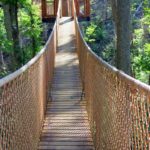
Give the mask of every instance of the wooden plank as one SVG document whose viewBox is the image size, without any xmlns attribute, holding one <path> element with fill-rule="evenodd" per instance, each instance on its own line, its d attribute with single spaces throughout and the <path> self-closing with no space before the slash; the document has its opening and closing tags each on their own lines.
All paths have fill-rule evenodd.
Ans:
<svg viewBox="0 0 150 150">
<path fill-rule="evenodd" d="M 89 125 L 88 123 L 75 123 L 77 124 L 73 123 L 58 123 L 54 122 L 56 123 L 44 123 L 44 127 L 50 126 L 55 127 L 57 128 L 61 126 L 62 127 L 66 128 L 67 126 L 69 128 L 71 126 L 75 126 L 79 128 L 87 126 L 86 127 L 90 126 Z M 44 130 L 44 129 L 43 128 L 43 130 Z M 42 136 L 43 136 L 43 135 L 42 134 Z"/>
<path fill-rule="evenodd" d="M 45 18 L 47 14 L 46 11 L 47 13 L 46 0 L 42 0 L 41 8 L 42 10 L 42 18 Z"/>
<path fill-rule="evenodd" d="M 44 146 L 39 146 L 39 150 L 93 150 L 93 146 L 80 146 L 76 145 L 68 146 L 46 146 L 42 145 Z"/>
<path fill-rule="evenodd" d="M 46 116 L 50 118 L 53 117 L 72 117 L 72 114 L 50 114 L 46 113 Z M 82 117 L 83 116 L 88 117 L 86 113 L 82 114 L 84 113 L 80 113 L 76 114 L 73 114 L 73 116 L 78 117 Z"/>
<path fill-rule="evenodd" d="M 47 129 L 51 130 L 56 129 L 54 130 L 58 129 L 56 130 L 63 130 L 61 129 L 66 130 L 89 130 L 91 129 L 87 126 L 88 127 L 84 126 L 79 127 L 81 128 L 72 126 L 68 127 L 61 127 L 49 126 L 45 126 L 46 131 Z"/>
<path fill-rule="evenodd" d="M 57 15 L 58 7 L 58 0 L 54 0 L 54 15 L 56 16 Z"/>
<path fill-rule="evenodd" d="M 72 101 L 69 103 L 66 104 L 64 103 L 65 104 L 61 103 L 61 101 L 59 101 L 59 103 L 52 103 L 52 104 L 49 104 L 47 105 L 47 108 L 50 108 L 51 109 L 51 108 L 56 108 L 56 109 L 69 109 L 69 108 L 78 108 L 79 110 L 80 108 L 84 108 L 85 109 L 86 106 L 85 103 L 84 104 L 80 104 L 80 103 L 74 103 Z M 72 104 L 71 103 L 72 102 Z M 58 102 L 58 101 L 57 101 Z"/>
<path fill-rule="evenodd" d="M 80 101 L 77 99 L 76 101 L 72 101 L 66 100 L 62 101 L 64 100 L 60 101 L 47 102 L 49 103 L 47 105 L 57 104 L 58 106 L 58 104 L 69 105 L 69 104 L 73 105 L 77 104 L 75 105 L 80 104 L 86 104 L 86 101 L 85 100 L 81 101 Z"/>
<path fill-rule="evenodd" d="M 75 106 L 71 106 L 67 105 L 68 106 L 62 105 L 58 105 L 60 106 L 55 105 L 55 106 L 51 106 L 47 107 L 47 109 L 51 109 L 53 107 L 53 109 L 66 109 L 64 110 L 72 108 L 75 109 L 79 109 L 82 107 L 80 106 L 79 105 Z M 85 107 L 87 106 L 82 106 L 83 107 L 81 108 L 87 109 Z"/>
<path fill-rule="evenodd" d="M 82 137 L 54 137 L 46 136 L 42 136 L 41 138 L 41 142 L 45 142 L 43 141 L 48 142 L 93 142 L 92 138 L 90 138 L 88 137 L 83 139 Z"/>
<path fill-rule="evenodd" d="M 68 16 L 68 0 L 63 0 L 62 3 L 62 16 Z"/>
<path fill-rule="evenodd" d="M 48 142 L 44 141 L 46 142 L 40 142 L 40 146 L 47 145 L 48 146 L 52 145 L 50 146 L 70 146 L 74 145 L 83 146 L 93 146 L 93 143 L 88 141 L 73 141 L 67 142 L 69 141 L 62 141 L 64 142 L 58 141 L 59 142 L 56 141 L 52 142 Z"/>
<path fill-rule="evenodd" d="M 73 135 L 79 135 L 77 136 L 82 135 L 90 135 L 91 131 L 90 133 L 90 130 L 83 130 L 85 131 L 81 130 L 74 130 L 76 129 L 70 130 L 57 130 L 45 129 L 41 132 L 44 134 L 57 135 L 61 135 L 59 134 L 64 135 L 70 135 L 71 133 L 71 137 Z"/>
</svg>

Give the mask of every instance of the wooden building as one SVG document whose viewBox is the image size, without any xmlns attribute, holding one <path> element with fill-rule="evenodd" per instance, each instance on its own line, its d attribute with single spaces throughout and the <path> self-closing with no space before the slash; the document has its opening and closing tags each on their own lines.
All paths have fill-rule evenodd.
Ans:
<svg viewBox="0 0 150 150">
<path fill-rule="evenodd" d="M 34 0 L 35 3 L 39 3 L 41 5 L 42 11 L 42 17 L 43 21 L 46 20 L 44 21 L 48 20 L 47 21 L 55 18 L 57 14 L 58 4 L 59 0 Z M 90 16 L 90 0 L 75 0 L 76 12 L 78 17 L 83 18 L 89 18 Z M 72 0 L 61 0 L 62 4 L 62 16 L 72 16 Z"/>
</svg>

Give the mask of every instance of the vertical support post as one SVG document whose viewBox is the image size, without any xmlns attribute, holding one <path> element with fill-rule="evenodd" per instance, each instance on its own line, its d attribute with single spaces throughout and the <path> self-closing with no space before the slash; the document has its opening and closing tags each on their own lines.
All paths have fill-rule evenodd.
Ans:
<svg viewBox="0 0 150 150">
<path fill-rule="evenodd" d="M 57 16 L 58 4 L 58 0 L 54 0 L 54 16 Z"/>
<path fill-rule="evenodd" d="M 67 5 L 68 9 L 67 12 L 67 16 L 70 16 L 70 0 L 67 0 Z"/>
<path fill-rule="evenodd" d="M 73 19 L 74 17 L 74 12 L 73 5 L 73 1 L 71 0 L 71 15 Z"/>
<path fill-rule="evenodd" d="M 85 9 L 86 13 L 85 11 L 85 16 L 88 17 L 90 17 L 90 0 L 86 0 Z"/>
<path fill-rule="evenodd" d="M 68 16 L 73 17 L 73 4 L 72 0 L 69 0 L 68 3 L 69 3 L 68 6 Z"/>
<path fill-rule="evenodd" d="M 79 8 L 79 4 L 78 0 L 75 0 L 76 11 L 76 15 L 79 16 L 80 12 Z"/>
<path fill-rule="evenodd" d="M 47 14 L 47 13 L 46 0 L 41 0 L 42 4 L 41 3 L 42 13 L 42 18 L 45 18 Z"/>
</svg>

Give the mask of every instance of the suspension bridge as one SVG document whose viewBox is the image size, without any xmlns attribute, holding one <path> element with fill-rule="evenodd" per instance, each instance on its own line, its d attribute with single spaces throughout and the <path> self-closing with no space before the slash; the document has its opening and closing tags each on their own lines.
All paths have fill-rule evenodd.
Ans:
<svg viewBox="0 0 150 150">
<path fill-rule="evenodd" d="M 94 54 L 83 38 L 79 25 L 74 1 L 72 1 L 72 16 L 62 17 L 62 3 L 59 2 L 56 21 L 49 39 L 43 49 L 30 61 L 24 66 L 15 72 L 0 80 L 0 150 L 67 150 L 130 150 L 150 150 L 150 87 L 142 82 L 136 80 L 113 67 Z"/>
</svg>

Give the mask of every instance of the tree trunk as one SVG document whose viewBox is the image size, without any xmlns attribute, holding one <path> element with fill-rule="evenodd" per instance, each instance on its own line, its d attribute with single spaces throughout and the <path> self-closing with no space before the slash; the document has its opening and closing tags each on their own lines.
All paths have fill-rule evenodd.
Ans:
<svg viewBox="0 0 150 150">
<path fill-rule="evenodd" d="M 143 26 L 144 35 L 142 36 L 144 36 L 143 41 L 145 43 L 149 43 L 150 41 L 150 37 L 149 24 L 148 22 L 143 22 L 142 26 Z M 144 12 L 144 16 L 147 15 L 148 15 L 147 9 L 149 9 L 150 7 L 150 1 L 144 1 L 143 8 L 144 9 L 145 8 Z"/>
<path fill-rule="evenodd" d="M 32 56 L 33 58 L 36 54 L 37 49 L 36 42 L 34 35 L 32 34 L 31 38 L 32 42 Z M 33 29 L 34 23 L 34 19 L 32 11 L 32 8 L 29 13 L 30 17 L 31 29 Z M 32 4 L 33 6 L 33 1 Z"/>
<path fill-rule="evenodd" d="M 12 32 L 13 34 L 12 27 L 11 19 L 10 10 L 10 6 L 7 4 L 3 4 L 4 19 L 4 22 L 7 35 L 7 39 L 11 41 L 13 40 L 13 37 Z"/>
<path fill-rule="evenodd" d="M 1 67 L 5 72 L 6 68 L 6 65 L 4 59 L 3 53 L 4 52 L 0 51 L 0 63 L 1 61 L 0 65 L 1 63 Z"/>
<path fill-rule="evenodd" d="M 15 60 L 17 66 L 18 65 L 21 63 L 22 63 L 22 54 L 19 43 L 19 34 L 18 19 L 17 12 L 18 14 L 18 9 L 17 2 L 12 3 L 14 4 L 5 3 L 3 4 L 4 18 L 5 30 L 6 28 L 7 36 L 8 40 L 12 41 L 13 45 L 13 56 Z"/>
<path fill-rule="evenodd" d="M 117 33 L 117 45 L 116 60 L 116 64 L 117 68 L 121 70 L 130 75 L 131 73 L 131 69 L 130 52 L 130 37 L 131 39 L 130 34 L 131 36 L 130 31 L 131 26 L 130 23 L 130 0 L 126 0 L 122 1 L 123 0 L 117 0 L 117 15 L 116 19 Z"/>
<path fill-rule="evenodd" d="M 114 22 L 116 23 L 117 17 L 117 0 L 111 0 L 112 13 Z"/>
<path fill-rule="evenodd" d="M 107 18 L 107 9 L 108 5 L 107 7 L 108 3 L 107 0 L 103 0 L 102 15 L 102 19 L 104 22 Z"/>
</svg>

